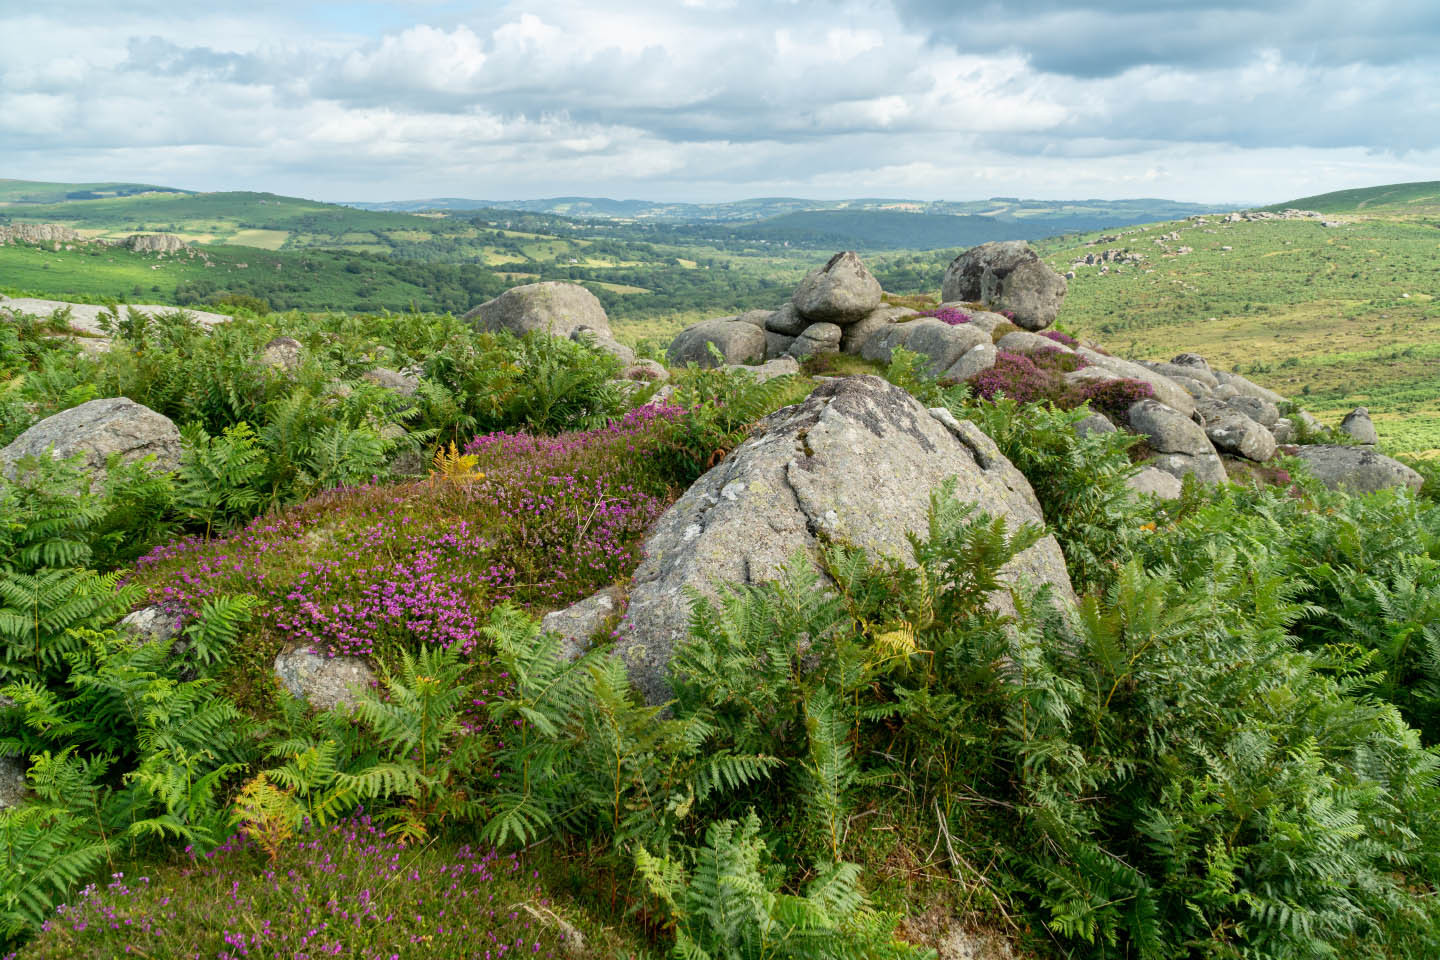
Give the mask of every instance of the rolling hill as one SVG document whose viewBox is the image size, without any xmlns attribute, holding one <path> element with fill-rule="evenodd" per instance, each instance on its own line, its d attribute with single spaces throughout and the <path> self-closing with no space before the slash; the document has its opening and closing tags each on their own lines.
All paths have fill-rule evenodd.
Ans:
<svg viewBox="0 0 1440 960">
<path fill-rule="evenodd" d="M 1433 216 L 1440 215 L 1440 180 L 1387 185 L 1345 190 L 1301 198 L 1264 208 L 1268 210 L 1277 210 L 1289 207 L 1314 210 L 1324 213 L 1339 214 L 1363 214 L 1380 212 L 1403 215 Z"/>
</svg>

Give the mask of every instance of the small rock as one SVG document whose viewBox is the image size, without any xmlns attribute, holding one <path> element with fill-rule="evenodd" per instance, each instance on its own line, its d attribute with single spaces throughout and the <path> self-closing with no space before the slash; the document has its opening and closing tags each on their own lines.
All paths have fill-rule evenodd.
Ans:
<svg viewBox="0 0 1440 960">
<path fill-rule="evenodd" d="M 800 369 L 797 361 L 792 356 L 782 356 L 758 365 L 727 365 L 724 369 L 731 372 L 746 372 L 760 383 L 779 376 L 798 375 Z"/>
<path fill-rule="evenodd" d="M 742 322 L 750 323 L 763 329 L 767 320 L 771 316 L 774 311 L 759 309 L 754 309 L 741 314 L 734 318 Z"/>
<path fill-rule="evenodd" d="M 1362 406 L 1354 409 L 1341 421 L 1340 430 L 1356 440 L 1359 444 L 1373 446 L 1379 443 L 1378 434 L 1370 417 L 1367 408 Z"/>
<path fill-rule="evenodd" d="M 1004 335 L 995 345 L 998 349 L 1012 353 L 1027 355 L 1045 354 L 1058 352 L 1073 353 L 1071 349 L 1063 344 L 1036 333 L 1021 330 L 1017 330 Z"/>
<path fill-rule="evenodd" d="M 281 336 L 274 338 L 265 345 L 256 359 L 260 365 L 282 373 L 292 373 L 300 367 L 303 349 L 302 344 L 294 338 Z"/>
<path fill-rule="evenodd" d="M 999 352 L 992 343 L 979 343 L 965 353 L 940 375 L 940 380 L 961 383 L 994 366 Z"/>
<path fill-rule="evenodd" d="M 573 661 L 583 655 L 589 648 L 591 640 L 607 621 L 620 614 L 624 598 L 623 592 L 619 587 L 611 586 L 562 610 L 551 612 L 542 618 L 541 624 L 543 631 L 557 633 L 563 638 L 562 655 L 567 660 Z"/>
<path fill-rule="evenodd" d="M 303 700 L 318 710 L 330 710 L 342 706 L 349 706 L 357 702 L 355 691 L 374 683 L 375 674 L 362 658 L 351 656 L 330 656 L 313 645 L 301 645 L 288 646 L 274 660 L 274 671 L 280 683 L 291 695 Z"/>
<path fill-rule="evenodd" d="M 766 359 L 774 359 L 788 355 L 789 348 L 797 338 L 766 330 L 765 335 L 765 353 Z"/>
<path fill-rule="evenodd" d="M 1232 403 L 1201 401 L 1198 407 L 1206 435 L 1218 451 L 1229 453 L 1257 462 L 1264 462 L 1276 454 L 1277 441 L 1266 427 L 1231 405 Z"/>
<path fill-rule="evenodd" d="M 1094 434 L 1106 434 L 1118 432 L 1116 426 L 1106 417 L 1102 413 L 1095 412 L 1076 422 L 1073 428 L 1076 433 L 1082 437 Z"/>
<path fill-rule="evenodd" d="M 1150 465 L 1178 477 L 1192 473 L 1205 483 L 1223 483 L 1227 478 L 1223 465 L 1203 429 L 1187 416 L 1155 400 L 1145 399 L 1132 404 L 1127 411 L 1127 419 L 1131 428 L 1148 438 L 1150 446 L 1158 452 Z"/>
<path fill-rule="evenodd" d="M 1139 494 L 1156 496 L 1161 499 L 1170 500 L 1178 499 L 1182 492 L 1182 482 L 1178 477 L 1154 467 L 1147 466 L 1125 481 L 1127 487 Z"/>
<path fill-rule="evenodd" d="M 1238 374 L 1216 370 L 1215 374 L 1221 385 L 1231 387 L 1237 395 L 1255 397 L 1278 405 L 1285 402 L 1285 398 L 1276 392 L 1263 387 Z"/>
<path fill-rule="evenodd" d="M 418 374 L 412 371 L 399 371 L 384 367 L 370 370 L 361 375 L 360 379 L 385 388 L 407 397 L 413 396 L 419 391 L 420 379 Z"/>
<path fill-rule="evenodd" d="M 842 328 L 836 324 L 827 322 L 818 322 L 810 325 L 794 341 L 787 352 L 796 359 L 803 359 L 815 354 L 839 353 L 842 334 Z"/>
<path fill-rule="evenodd" d="M 1272 435 L 1278 444 L 1287 444 L 1292 442 L 1296 432 L 1292 420 L 1285 418 L 1280 418 L 1270 428 Z"/>
<path fill-rule="evenodd" d="M 151 605 L 132 612 L 119 621 L 118 628 L 134 636 L 143 643 L 171 641 L 181 633 L 183 626 L 183 617 L 158 605 Z"/>
<path fill-rule="evenodd" d="M 648 359 L 638 359 L 633 362 L 622 371 L 621 378 L 636 381 L 655 382 L 669 380 L 669 371 L 664 365 L 656 361 Z"/>
<path fill-rule="evenodd" d="M 796 337 L 812 322 L 799 313 L 792 302 L 767 315 L 762 327 L 767 331 L 789 337 Z"/>
</svg>

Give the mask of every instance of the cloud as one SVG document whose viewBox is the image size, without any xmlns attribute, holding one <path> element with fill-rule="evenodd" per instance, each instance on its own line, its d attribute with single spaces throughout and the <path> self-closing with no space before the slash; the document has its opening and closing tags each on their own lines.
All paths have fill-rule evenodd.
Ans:
<svg viewBox="0 0 1440 960">
<path fill-rule="evenodd" d="M 210 4 L 201 9 L 163 0 L 135 0 L 124 7 L 77 0 L 62 15 L 37 5 L 0 14 L 0 33 L 17 38 L 0 69 L 0 152 L 13 164 L 4 175 L 54 179 L 172 178 L 180 186 L 275 189 L 334 199 L 436 195 L 504 196 L 608 192 L 698 198 L 779 192 L 967 197 L 985 192 L 1118 195 L 1135 190 L 1195 199 L 1277 199 L 1315 170 L 1339 187 L 1363 171 L 1393 180 L 1424 171 L 1440 149 L 1440 6 L 1428 0 L 1290 0 L 1010 1 L 960 7 L 947 0 L 824 0 L 789 3 L 533 0 L 462 10 L 443 2 Z"/>
</svg>

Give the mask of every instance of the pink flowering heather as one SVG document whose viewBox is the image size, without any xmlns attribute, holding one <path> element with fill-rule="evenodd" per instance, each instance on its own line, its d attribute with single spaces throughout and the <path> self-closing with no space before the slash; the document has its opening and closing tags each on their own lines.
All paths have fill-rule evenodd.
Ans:
<svg viewBox="0 0 1440 960">
<path fill-rule="evenodd" d="M 921 317 L 933 317 L 953 326 L 969 323 L 971 319 L 970 315 L 953 308 L 938 308 L 920 312 Z"/>
<path fill-rule="evenodd" d="M 24 953 L 38 960 L 103 960 L 127 955 L 202 960 L 317 960 L 327 957 L 379 960 L 407 958 L 553 958 L 566 955 L 564 930 L 554 923 L 533 871 L 525 869 L 517 857 L 483 849 L 442 844 L 422 851 L 409 849 L 390 839 L 364 815 L 297 838 L 273 864 L 250 843 L 238 836 L 186 865 L 159 869 L 154 876 L 127 877 L 117 872 L 104 887 L 88 886 L 74 904 L 62 906 Z"/>
<path fill-rule="evenodd" d="M 466 447 L 476 458 L 473 475 L 453 481 L 440 478 L 397 486 L 333 491 L 277 517 L 260 518 L 233 536 L 208 542 L 188 538 L 158 547 L 138 562 L 135 579 L 147 587 L 149 600 L 184 616 L 218 593 L 252 593 L 261 599 L 260 628 L 274 640 L 315 642 L 335 653 L 372 654 L 382 644 L 423 642 L 472 651 L 487 609 L 504 600 L 544 609 L 566 605 L 629 574 L 639 562 L 644 534 L 674 497 L 650 466 L 660 424 L 681 414 L 676 407 L 636 410 L 605 428 L 550 437 L 504 432 L 477 438 Z"/>
<path fill-rule="evenodd" d="M 1072 349 L 1078 347 L 1079 343 L 1077 339 L 1069 335 L 1057 330 L 1044 330 L 1040 335 Z"/>
</svg>

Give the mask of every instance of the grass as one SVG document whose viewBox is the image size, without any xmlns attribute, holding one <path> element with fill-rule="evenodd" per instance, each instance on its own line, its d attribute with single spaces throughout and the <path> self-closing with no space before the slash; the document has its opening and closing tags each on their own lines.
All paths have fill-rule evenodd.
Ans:
<svg viewBox="0 0 1440 960">
<path fill-rule="evenodd" d="M 1042 251 L 1055 269 L 1069 270 L 1072 258 L 1113 247 L 1143 253 L 1147 262 L 1099 274 L 1097 268 L 1078 266 L 1060 317 L 1061 325 L 1104 343 L 1114 352 L 1136 358 L 1165 359 L 1183 350 L 1204 355 L 1215 365 L 1237 371 L 1298 401 L 1331 423 L 1358 404 L 1368 406 L 1387 449 L 1429 455 L 1440 449 L 1440 350 L 1434 347 L 1440 326 L 1440 232 L 1425 222 L 1369 214 L 1336 229 L 1311 221 L 1266 221 L 1231 224 L 1174 222 L 1126 231 L 1117 242 L 1087 246 L 1093 235 L 1044 245 Z M 1182 239 L 1160 246 L 1153 238 L 1177 229 Z M 1183 245 L 1194 251 L 1183 256 L 1166 252 Z"/>
<path fill-rule="evenodd" d="M 228 238 L 229 243 L 235 245 L 256 247 L 272 251 L 281 249 L 290 236 L 290 231 L 259 229 L 245 229 L 237 231 Z"/>
</svg>

